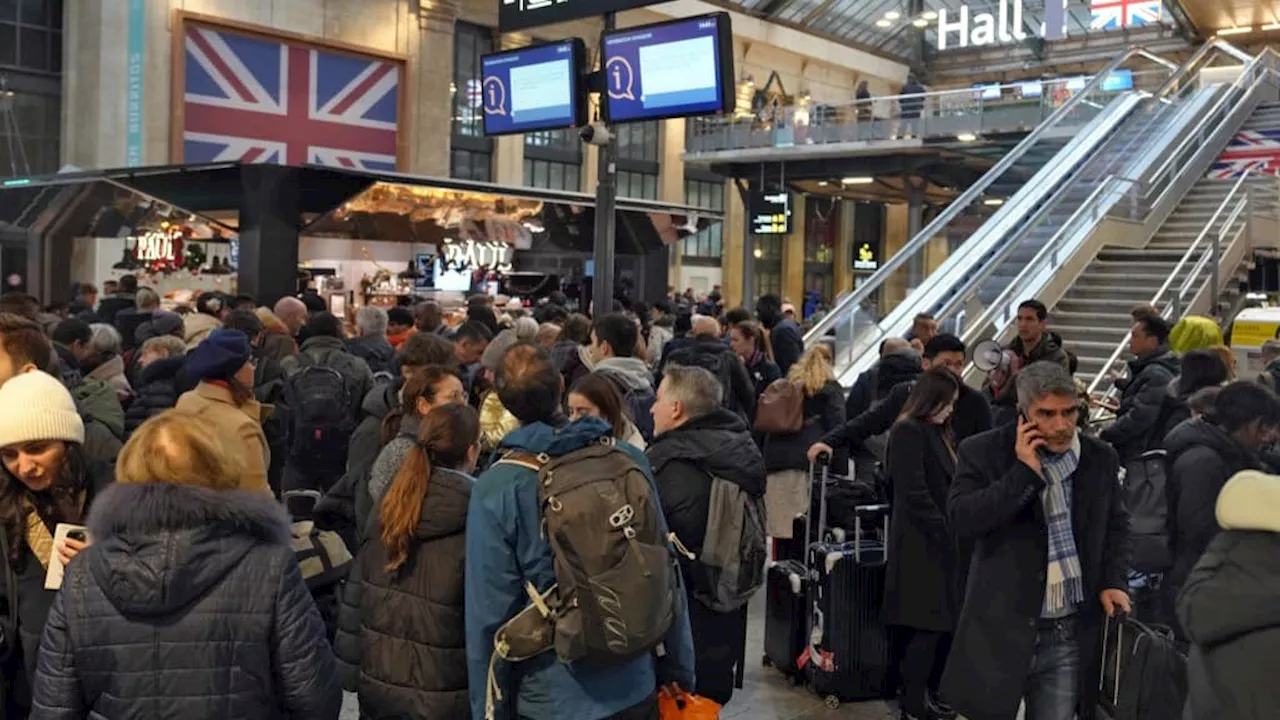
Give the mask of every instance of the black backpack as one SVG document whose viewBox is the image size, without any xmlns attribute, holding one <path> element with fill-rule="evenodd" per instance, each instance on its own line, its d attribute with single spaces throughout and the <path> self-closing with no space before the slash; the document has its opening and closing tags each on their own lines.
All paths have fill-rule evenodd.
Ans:
<svg viewBox="0 0 1280 720">
<path fill-rule="evenodd" d="M 331 367 L 315 365 L 305 365 L 288 377 L 285 384 L 285 400 L 289 410 L 289 447 L 291 460 L 300 468 L 317 470 L 345 467 L 348 447 L 355 426 L 351 413 L 351 394 L 344 376 L 340 371 Z"/>
<path fill-rule="evenodd" d="M 733 361 L 736 357 L 724 352 L 700 352 L 696 342 L 693 346 L 682 348 L 673 353 L 669 359 L 669 363 L 689 367 L 700 367 L 710 372 L 719 381 L 722 391 L 721 405 L 746 419 L 745 409 L 740 407 L 733 389 Z"/>
<path fill-rule="evenodd" d="M 1131 567 L 1141 573 L 1161 573 L 1172 565 L 1171 537 L 1172 531 L 1168 482 L 1172 474 L 1169 454 L 1162 448 L 1164 436 L 1170 428 L 1166 428 L 1174 408 L 1172 399 L 1165 396 L 1145 445 L 1146 449 L 1141 455 L 1126 462 L 1122 489 L 1130 517 L 1130 531 L 1132 546 Z"/>
</svg>

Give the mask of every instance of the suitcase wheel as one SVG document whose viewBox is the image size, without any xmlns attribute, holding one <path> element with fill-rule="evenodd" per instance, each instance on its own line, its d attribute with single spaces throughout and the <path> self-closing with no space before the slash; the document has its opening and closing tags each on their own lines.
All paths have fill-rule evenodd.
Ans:
<svg viewBox="0 0 1280 720">
<path fill-rule="evenodd" d="M 833 710 L 837 709 L 840 705 L 840 701 L 838 697 L 834 695 L 827 695 L 824 700 L 826 707 Z"/>
<path fill-rule="evenodd" d="M 771 667 L 772 663 L 770 659 L 767 654 L 762 656 L 761 662 L 763 667 Z"/>
</svg>

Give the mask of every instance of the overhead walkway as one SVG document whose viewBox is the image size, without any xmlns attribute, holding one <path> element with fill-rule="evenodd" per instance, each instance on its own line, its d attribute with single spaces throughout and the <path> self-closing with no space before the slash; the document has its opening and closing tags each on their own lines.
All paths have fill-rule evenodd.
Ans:
<svg viewBox="0 0 1280 720">
<path fill-rule="evenodd" d="M 966 153 L 1002 155 L 1019 138 L 1043 126 L 1048 119 L 1083 91 L 1091 78 L 1083 77 L 947 90 L 824 104 L 806 102 L 783 107 L 766 107 L 756 113 L 693 121 L 684 161 L 699 164 L 794 161 L 819 158 L 840 158 L 927 149 L 952 150 Z M 1128 90 L 1119 90 L 1114 78 L 1100 77 L 1088 95 L 1042 133 L 1043 139 L 1062 142 L 1078 134 L 1115 98 Z M 1160 60 L 1153 70 L 1124 70 L 1135 91 L 1151 93 L 1168 78 L 1168 70 Z"/>
</svg>

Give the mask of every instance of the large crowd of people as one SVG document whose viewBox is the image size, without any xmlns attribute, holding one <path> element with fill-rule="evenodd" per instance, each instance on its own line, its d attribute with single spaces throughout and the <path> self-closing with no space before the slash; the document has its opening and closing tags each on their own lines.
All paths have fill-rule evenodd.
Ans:
<svg viewBox="0 0 1280 720">
<path fill-rule="evenodd" d="M 907 337 L 885 340 L 878 361 L 845 393 L 826 343 L 803 343 L 803 321 L 783 299 L 766 294 L 749 310 L 673 295 L 652 304 L 622 302 L 592 318 L 573 311 L 559 292 L 532 305 L 477 294 L 453 324 L 433 300 L 412 308 L 361 307 L 347 323 L 305 293 L 262 308 L 253 297 L 203 293 L 193 306 L 166 310 L 157 294 L 127 274 L 104 292 L 82 283 L 71 303 L 45 307 L 18 293 L 0 296 L 0 665 L 3 718 L 260 717 L 337 718 L 344 688 L 357 694 L 362 718 L 658 719 L 659 689 L 673 683 L 723 705 L 731 701 L 745 656 L 748 602 L 774 541 L 793 540 L 796 517 L 811 513 L 814 467 L 824 464 L 892 505 L 882 617 L 893 649 L 884 693 L 907 720 L 989 720 L 1090 718 L 1098 700 L 1104 618 L 1131 611 L 1170 626 L 1192 659 L 1188 718 L 1266 718 L 1275 708 L 1265 660 L 1276 648 L 1269 607 L 1280 607 L 1274 550 L 1280 431 L 1280 341 L 1267 344 L 1263 377 L 1236 380 L 1230 354 L 1205 341 L 1170 350 L 1171 326 L 1153 307 L 1134 309 L 1130 368 L 1116 376 L 1116 398 L 1082 395 L 1070 347 L 1050 330 L 1044 304 L 1023 302 L 1005 359 L 978 390 L 965 383 L 966 345 L 922 314 Z M 1163 460 L 1167 524 L 1153 529 L 1117 480 L 1145 473 L 1155 450 Z M 729 561 L 724 560 L 726 515 L 736 520 Z M 1103 411 L 1115 417 L 1098 432 L 1091 420 Z"/>
</svg>

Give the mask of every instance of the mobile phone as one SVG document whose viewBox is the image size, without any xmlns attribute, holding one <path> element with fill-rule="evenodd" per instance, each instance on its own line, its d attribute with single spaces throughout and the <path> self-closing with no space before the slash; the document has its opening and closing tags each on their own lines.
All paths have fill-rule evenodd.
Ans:
<svg viewBox="0 0 1280 720">
<path fill-rule="evenodd" d="M 87 535 L 85 531 L 81 529 L 68 530 L 66 537 L 80 542 L 85 542 L 87 539 Z"/>
</svg>

